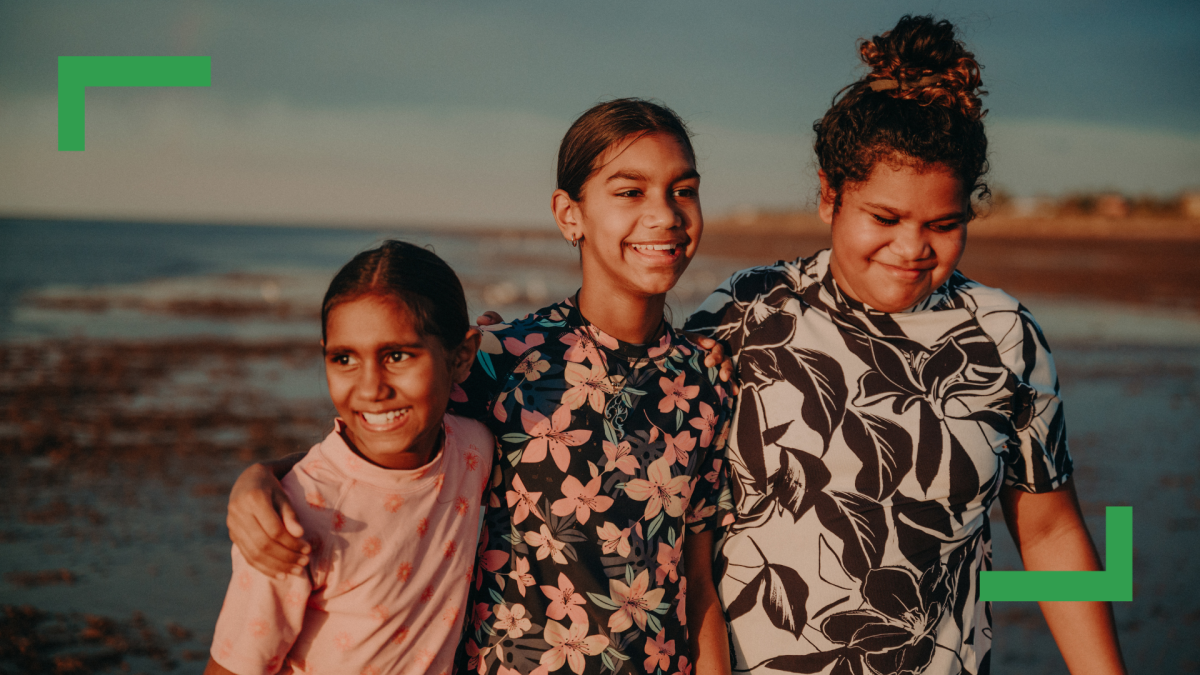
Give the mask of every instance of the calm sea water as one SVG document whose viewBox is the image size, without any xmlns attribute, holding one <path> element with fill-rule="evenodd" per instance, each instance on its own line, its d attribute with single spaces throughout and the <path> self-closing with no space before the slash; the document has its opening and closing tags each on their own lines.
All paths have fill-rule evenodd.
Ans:
<svg viewBox="0 0 1200 675">
<path fill-rule="evenodd" d="M 15 481 L 3 480 L 0 517 L 0 604 L 30 604 L 49 611 L 90 613 L 121 618 L 138 610 L 160 625 L 173 621 L 194 632 L 175 647 L 203 651 L 228 580 L 228 543 L 223 521 L 225 492 L 256 443 L 273 452 L 269 417 L 327 419 L 329 412 L 318 357 L 231 356 L 223 346 L 280 340 L 314 344 L 320 333 L 315 314 L 328 280 L 352 255 L 390 237 L 430 246 L 460 274 L 473 312 L 494 308 L 511 317 L 569 295 L 578 285 L 577 253 L 550 232 L 509 234 L 0 220 L 0 350 L 29 355 L 47 352 L 45 373 L 10 362 L 12 372 L 0 372 L 0 445 Z M 1200 628 L 1200 560 L 1193 554 L 1200 542 L 1200 320 L 1187 312 L 1068 299 L 1022 298 L 1044 324 L 1060 369 L 1080 492 L 1091 531 L 1103 550 L 1104 505 L 1134 505 L 1136 601 L 1115 608 L 1132 672 L 1200 672 L 1200 651 L 1193 637 Z M 126 397 L 81 387 L 63 389 L 101 407 L 104 420 L 221 412 L 244 421 L 195 431 L 212 452 L 175 457 L 160 470 L 127 467 L 107 474 L 78 470 L 41 446 L 22 455 L 30 445 L 31 385 L 72 353 L 111 343 L 181 344 L 202 337 L 206 353 L 191 360 L 166 356 L 154 384 Z M 996 673 L 1065 673 L 1034 603 L 996 603 Z M 677 324 L 731 271 L 766 261 L 728 258 L 715 251 L 701 254 L 670 298 Z M 118 428 L 107 430 L 111 442 L 144 443 L 131 465 L 153 464 L 154 442 L 173 458 L 171 433 Z M 76 576 L 73 584 L 19 584 L 13 574 L 69 568 Z M 995 523 L 996 567 L 1019 568 L 1019 558 L 1003 527 Z M 315 442 L 320 429 L 302 426 L 288 437 Z M 42 428 L 56 404 L 36 398 Z M 184 660 L 174 672 L 200 672 L 203 663 Z M 153 673 L 163 664 L 143 659 L 135 667 Z M 86 379 L 87 367 L 67 374 Z"/>
</svg>

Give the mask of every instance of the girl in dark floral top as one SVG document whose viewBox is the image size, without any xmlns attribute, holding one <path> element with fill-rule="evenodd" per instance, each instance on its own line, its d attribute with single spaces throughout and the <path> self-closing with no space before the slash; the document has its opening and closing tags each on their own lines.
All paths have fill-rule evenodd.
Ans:
<svg viewBox="0 0 1200 675">
<path fill-rule="evenodd" d="M 549 673 L 567 668 L 574 673 L 729 673 L 727 634 L 711 571 L 715 528 L 733 521 L 723 449 L 733 403 L 704 354 L 673 330 L 663 317 L 666 296 L 695 254 L 703 228 L 694 155 L 686 128 L 671 110 L 638 99 L 621 99 L 597 105 L 578 119 L 562 140 L 552 210 L 564 238 L 580 248 L 583 282 L 576 296 L 508 324 L 488 326 L 471 375 L 452 398 L 453 412 L 485 421 L 498 438 L 499 448 L 480 545 L 460 666 L 481 673 Z M 251 467 L 239 481 L 231 501 L 231 535 L 255 565 L 274 572 L 293 564 L 302 545 L 284 534 L 266 499 L 277 489 L 264 467 Z"/>
<path fill-rule="evenodd" d="M 861 55 L 873 71 L 843 92 L 815 127 L 821 186 L 820 216 L 832 227 L 832 248 L 814 256 L 736 272 L 687 322 L 687 327 L 729 342 L 742 384 L 729 450 L 738 520 L 720 546 L 719 589 L 729 615 L 737 671 L 758 673 L 893 674 L 981 674 L 990 671 L 991 626 L 988 603 L 978 601 L 978 572 L 990 568 L 990 508 L 999 501 L 1028 570 L 1096 570 L 1100 565 L 1075 499 L 1057 376 L 1046 340 L 1029 311 L 1004 292 L 975 283 L 956 271 L 971 216 L 970 200 L 987 165 L 977 63 L 954 37 L 953 25 L 926 17 L 904 17 L 891 32 L 861 43 Z M 1072 674 L 1124 672 L 1108 603 L 1043 602 L 1045 617 Z"/>
</svg>

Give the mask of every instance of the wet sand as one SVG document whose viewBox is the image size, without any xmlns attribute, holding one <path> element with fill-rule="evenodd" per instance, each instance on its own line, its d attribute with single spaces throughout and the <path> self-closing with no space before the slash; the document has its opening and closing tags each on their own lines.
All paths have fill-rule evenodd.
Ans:
<svg viewBox="0 0 1200 675">
<path fill-rule="evenodd" d="M 0 482 L 0 672 L 200 672 L 229 574 L 229 545 L 223 519 L 226 493 L 238 471 L 248 462 L 306 448 L 323 437 L 333 413 L 325 397 L 316 342 L 310 337 L 210 337 L 163 334 L 156 338 L 53 338 L 0 343 L 0 451 L 6 464 Z M 1200 649 L 1190 637 L 1200 631 L 1200 594 L 1190 586 L 1200 575 L 1200 561 L 1190 554 L 1200 540 L 1200 343 L 1164 345 L 1152 337 L 1100 344 L 1050 335 L 1062 382 L 1080 493 L 1092 532 L 1103 550 L 1104 505 L 1135 506 L 1135 602 L 1117 604 L 1118 622 L 1131 672 L 1200 672 Z M 1136 304 L 1194 317 L 1200 309 L 1200 243 L 1182 242 L 980 238 L 971 241 L 962 267 L 968 275 L 1017 295 Z M 101 294 L 28 295 L 21 306 L 85 322 L 129 314 L 174 322 L 195 318 L 228 325 L 313 321 L 303 298 L 287 297 L 282 300 L 233 294 L 198 303 L 180 299 L 139 303 Z M 672 299 L 678 313 L 687 312 L 734 269 L 813 252 L 829 243 L 821 237 L 730 234 L 707 234 L 702 253 Z M 996 603 L 994 672 L 1000 673 L 1065 673 L 1035 603 Z M 497 306 L 510 313 L 560 289 L 520 285 L 498 289 L 487 273 L 471 281 L 472 307 Z M 997 569 L 1018 569 L 1019 560 L 997 514 L 993 526 Z M 536 263 L 523 243 L 496 256 L 503 264 Z M 552 263 L 569 284 L 573 260 L 569 251 Z"/>
</svg>

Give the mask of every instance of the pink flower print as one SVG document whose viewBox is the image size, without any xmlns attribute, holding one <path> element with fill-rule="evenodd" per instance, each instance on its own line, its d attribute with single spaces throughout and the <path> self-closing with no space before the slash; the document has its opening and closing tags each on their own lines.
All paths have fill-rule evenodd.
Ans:
<svg viewBox="0 0 1200 675">
<path fill-rule="evenodd" d="M 515 475 L 512 483 L 514 490 L 506 491 L 506 498 L 509 509 L 513 509 L 513 524 L 519 524 L 532 512 L 538 519 L 545 520 L 538 508 L 537 503 L 541 496 L 542 492 L 528 492 L 525 487 L 519 475 Z"/>
<path fill-rule="evenodd" d="M 464 462 L 468 471 L 474 471 L 478 467 L 479 457 L 476 453 L 467 453 L 464 457 Z"/>
<path fill-rule="evenodd" d="M 536 583 L 532 575 L 529 573 L 530 565 L 526 557 L 518 557 L 516 560 L 516 569 L 510 571 L 508 575 L 516 584 L 521 595 L 525 596 L 525 589 Z"/>
<path fill-rule="evenodd" d="M 472 614 L 472 624 L 475 629 L 479 629 L 483 622 L 492 616 L 492 614 L 487 603 L 477 603 Z"/>
<path fill-rule="evenodd" d="M 376 619 L 380 621 L 386 621 L 390 615 L 390 611 L 388 607 L 382 604 L 379 604 L 372 608 L 371 615 Z"/>
<path fill-rule="evenodd" d="M 498 604 L 494 607 L 496 619 L 492 626 L 495 630 L 507 632 L 507 638 L 516 639 L 522 637 L 524 633 L 532 628 L 532 621 L 526 617 L 526 608 L 521 604 L 515 604 L 510 608 L 503 604 Z"/>
<path fill-rule="evenodd" d="M 420 596 L 420 602 L 424 603 L 428 603 L 432 598 L 434 594 L 434 588 L 431 586 L 427 586 Z"/>
<path fill-rule="evenodd" d="M 711 407 L 706 403 L 702 401 L 699 404 L 700 417 L 690 420 L 690 425 L 701 431 L 700 442 L 700 447 L 704 448 L 708 447 L 713 438 L 717 423 L 717 417 Z"/>
<path fill-rule="evenodd" d="M 603 443 L 603 449 L 607 460 L 604 471 L 608 472 L 618 468 L 624 474 L 634 474 L 640 467 L 640 463 L 631 453 L 631 447 L 628 441 L 622 441 L 619 445 L 615 445 L 606 439 Z"/>
<path fill-rule="evenodd" d="M 360 671 L 360 675 L 382 675 L 381 669 L 377 666 L 371 665 L 367 665 Z"/>
<path fill-rule="evenodd" d="M 265 667 L 269 673 L 275 671 L 282 665 L 282 657 L 279 655 L 275 655 L 270 659 L 269 659 Z"/>
<path fill-rule="evenodd" d="M 418 653 L 415 659 L 417 665 L 419 665 L 422 670 L 428 669 L 436 657 L 436 653 L 427 649 L 421 649 Z"/>
<path fill-rule="evenodd" d="M 561 402 L 573 410 L 581 407 L 586 403 L 596 412 L 603 412 L 605 405 L 605 395 L 612 393 L 613 388 L 609 381 L 607 373 L 601 368 L 597 367 L 589 368 L 583 365 L 575 363 L 567 363 L 564 375 L 566 382 L 572 387 L 562 394 Z"/>
<path fill-rule="evenodd" d="M 421 518 L 419 522 L 417 527 L 417 531 L 420 537 L 424 537 L 427 533 L 429 529 L 429 525 L 428 518 Z"/>
<path fill-rule="evenodd" d="M 594 332 L 581 328 L 562 336 L 559 340 L 568 346 L 563 358 L 569 362 L 580 363 L 587 361 L 600 368 L 606 368 L 606 360 L 597 346 L 597 338 L 602 339 L 607 336 L 597 336 Z M 613 340 L 611 345 L 605 345 L 615 350 L 618 346 Z"/>
<path fill-rule="evenodd" d="M 677 599 L 677 616 L 680 624 L 686 626 L 687 622 L 686 603 L 687 577 L 680 577 L 678 588 Z"/>
<path fill-rule="evenodd" d="M 326 502 L 323 496 L 320 492 L 314 490 L 305 493 L 305 500 L 309 507 L 316 509 L 322 509 L 326 508 Z"/>
<path fill-rule="evenodd" d="M 407 582 L 411 575 L 413 570 L 413 565 L 409 562 L 403 562 L 398 568 L 396 574 L 396 578 L 402 582 Z"/>
<path fill-rule="evenodd" d="M 382 549 L 382 542 L 378 537 L 372 536 L 366 538 L 363 543 L 361 549 L 364 556 L 369 559 L 374 557 L 380 553 Z"/>
<path fill-rule="evenodd" d="M 519 374 L 524 375 L 526 380 L 533 381 L 540 379 L 542 373 L 546 372 L 550 368 L 550 364 L 548 360 L 541 359 L 541 353 L 535 350 L 528 353 L 514 368 L 513 372 Z"/>
<path fill-rule="evenodd" d="M 602 549 L 604 553 L 609 554 L 615 552 L 622 557 L 629 557 L 631 550 L 631 545 L 629 540 L 630 528 L 618 529 L 612 522 L 606 522 L 603 526 L 597 527 L 598 535 L 602 542 Z"/>
<path fill-rule="evenodd" d="M 568 446 L 579 446 L 591 438 L 592 430 L 567 431 L 572 419 L 570 407 L 562 404 L 549 419 L 537 412 L 525 409 L 521 410 L 522 423 L 526 432 L 534 437 L 527 445 L 521 459 L 521 463 L 535 463 L 544 460 L 548 449 L 560 471 L 566 472 L 570 461 Z"/>
<path fill-rule="evenodd" d="M 671 517 L 678 517 L 683 514 L 684 506 L 679 494 L 688 483 L 687 474 L 671 478 L 671 465 L 664 456 L 652 462 L 647 472 L 648 479 L 634 479 L 626 483 L 625 493 L 631 498 L 638 501 L 647 501 L 644 516 L 647 521 L 653 518 L 664 509 Z"/>
<path fill-rule="evenodd" d="M 511 327 L 511 325 L 502 323 L 488 326 L 477 326 L 482 335 L 480 350 L 486 353 L 495 355 L 502 354 L 504 350 L 499 338 L 492 333 Z"/>
<path fill-rule="evenodd" d="M 618 610 L 611 615 L 608 621 L 608 627 L 615 632 L 623 631 L 635 624 L 644 632 L 646 628 L 646 611 L 656 609 L 665 593 L 664 587 L 648 591 L 650 581 L 648 571 L 644 569 L 635 579 L 631 586 L 627 586 L 623 581 L 616 579 L 609 579 L 611 601 L 618 606 Z"/>
<path fill-rule="evenodd" d="M 489 572 L 495 572 L 502 568 L 509 558 L 509 553 L 497 550 L 490 550 L 482 553 L 479 557 L 479 562 L 482 569 Z"/>
<path fill-rule="evenodd" d="M 348 632 L 343 631 L 336 634 L 333 640 L 334 647 L 340 651 L 344 652 L 348 650 L 352 647 L 352 639 Z"/>
<path fill-rule="evenodd" d="M 561 620 L 568 615 L 573 622 L 587 622 L 587 615 L 582 606 L 587 604 L 583 596 L 575 592 L 575 586 L 561 571 L 558 580 L 558 587 L 543 585 L 540 590 L 552 601 L 545 611 L 548 617 L 555 620 Z"/>
<path fill-rule="evenodd" d="M 567 564 L 567 560 L 562 552 L 565 546 L 563 542 L 554 539 L 550 533 L 546 524 L 542 524 L 539 532 L 525 532 L 524 537 L 526 543 L 538 547 L 536 558 L 540 560 L 550 557 L 559 564 Z"/>
<path fill-rule="evenodd" d="M 541 655 L 540 664 L 547 667 L 549 671 L 556 671 L 566 663 L 575 674 L 581 675 L 585 667 L 585 656 L 601 654 L 609 644 L 609 638 L 599 635 L 587 636 L 589 627 L 586 621 L 572 623 L 569 630 L 556 621 L 548 619 L 543 638 L 553 647 Z"/>
<path fill-rule="evenodd" d="M 671 348 L 671 334 L 668 332 L 661 336 L 657 345 L 648 349 L 647 352 L 647 357 L 651 359 L 655 359 L 669 352 Z"/>
<path fill-rule="evenodd" d="M 244 570 L 239 573 L 237 580 L 239 587 L 244 590 L 249 589 L 252 583 L 252 578 L 248 570 Z"/>
<path fill-rule="evenodd" d="M 384 502 L 384 507 L 387 512 L 392 513 L 397 513 L 403 505 L 404 501 L 403 496 L 396 494 L 392 494 L 387 497 Z"/>
<path fill-rule="evenodd" d="M 614 502 L 613 498 L 597 494 L 600 488 L 601 476 L 594 477 L 585 487 L 575 476 L 568 476 L 562 486 L 563 499 L 556 500 L 551 507 L 552 514 L 560 517 L 565 516 L 573 511 L 581 524 L 586 524 L 592 511 L 601 512 L 607 511 Z"/>
<path fill-rule="evenodd" d="M 665 396 L 659 403 L 659 412 L 668 413 L 677 408 L 686 413 L 690 410 L 689 399 L 695 398 L 699 393 L 699 385 L 684 386 L 685 374 L 681 372 L 674 381 L 664 377 L 660 378 L 660 384 Z"/>
<path fill-rule="evenodd" d="M 722 459 L 713 459 L 713 470 L 705 474 L 705 479 L 715 486 L 717 485 L 720 474 L 720 468 L 722 463 Z"/>
<path fill-rule="evenodd" d="M 469 658 L 467 666 L 469 671 L 474 671 L 482 675 L 486 674 L 486 662 L 484 658 L 489 650 L 486 648 L 481 650 L 477 645 L 473 639 L 469 639 L 466 645 L 465 650 Z"/>
<path fill-rule="evenodd" d="M 269 626 L 268 622 L 262 619 L 258 619 L 250 622 L 249 629 L 251 636 L 256 637 L 264 637 L 269 631 L 270 626 Z"/>
<path fill-rule="evenodd" d="M 401 625 L 395 631 L 390 639 L 391 642 L 396 645 L 402 645 L 404 642 L 409 632 L 409 628 L 405 625 Z"/>
<path fill-rule="evenodd" d="M 679 659 L 678 666 L 679 670 L 672 675 L 691 675 L 692 671 L 692 664 L 689 663 L 686 655 L 681 655 Z"/>
<path fill-rule="evenodd" d="M 466 516 L 469 511 L 469 504 L 468 500 L 460 496 L 461 497 L 456 497 L 454 507 L 456 513 L 460 516 Z"/>
<path fill-rule="evenodd" d="M 544 344 L 544 336 L 540 333 L 532 333 L 523 341 L 513 337 L 505 338 L 503 342 L 505 349 L 511 354 L 518 357 L 533 348 Z"/>
<path fill-rule="evenodd" d="M 679 536 L 676 540 L 674 547 L 660 542 L 657 558 L 658 566 L 656 572 L 656 583 L 662 586 L 664 579 L 669 578 L 671 582 L 676 582 L 679 578 L 677 569 L 682 557 L 682 544 L 685 537 Z"/>
<path fill-rule="evenodd" d="M 519 671 L 502 666 L 500 666 L 497 675 L 522 675 Z"/>
<path fill-rule="evenodd" d="M 658 668 L 664 670 L 669 669 L 671 658 L 675 652 L 674 640 L 665 640 L 665 630 L 660 630 L 656 638 L 646 640 L 645 651 L 648 655 L 644 665 L 647 672 L 651 672 Z"/>
<path fill-rule="evenodd" d="M 451 541 L 446 544 L 444 551 L 444 558 L 449 559 L 453 557 L 457 551 L 457 544 L 455 541 Z"/>
<path fill-rule="evenodd" d="M 339 531 L 343 529 L 345 525 L 345 515 L 339 511 L 335 511 L 333 515 L 332 524 L 332 530 Z"/>
<path fill-rule="evenodd" d="M 676 462 L 685 467 L 687 466 L 689 459 L 689 453 L 695 448 L 696 440 L 690 432 L 684 431 L 674 436 L 668 434 L 664 434 L 664 440 L 666 445 L 663 456 L 669 463 Z"/>
<path fill-rule="evenodd" d="M 442 619 L 445 624 L 452 627 L 459 617 L 460 610 L 457 606 L 452 608 L 448 608 L 442 612 Z"/>
</svg>

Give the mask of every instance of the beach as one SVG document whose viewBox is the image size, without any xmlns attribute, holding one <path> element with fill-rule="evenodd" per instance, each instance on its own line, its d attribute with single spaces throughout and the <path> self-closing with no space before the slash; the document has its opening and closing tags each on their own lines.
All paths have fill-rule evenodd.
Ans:
<svg viewBox="0 0 1200 675">
<path fill-rule="evenodd" d="M 578 254 L 550 229 L 489 231 L 418 228 L 402 230 L 95 222 L 0 219 L 0 450 L 6 463 L 0 489 L 0 673 L 201 673 L 229 576 L 229 541 L 224 519 L 227 490 L 249 462 L 305 450 L 327 433 L 334 414 L 325 391 L 320 354 L 319 302 L 331 275 L 354 254 L 389 236 L 431 246 L 461 274 L 473 315 L 490 308 L 514 317 L 575 292 Z M 972 235 L 960 270 L 1021 299 L 1044 327 L 1060 376 L 1078 488 L 1088 524 L 1103 555 L 1105 506 L 1134 507 L 1134 601 L 1114 605 L 1130 672 L 1200 672 L 1200 620 L 1200 563 L 1190 553 L 1200 542 L 1200 260 L 1200 237 L 1192 226 L 1148 225 L 1140 235 L 1098 220 L 1091 234 L 1071 222 L 1058 229 L 1038 223 L 998 231 L 984 220 Z M 716 220 L 691 267 L 668 300 L 677 326 L 726 276 L 738 269 L 809 254 L 828 245 L 828 234 L 812 223 L 746 226 Z M 994 603 L 994 673 L 1066 673 L 1036 604 Z M 1021 569 L 998 507 L 992 512 L 995 569 Z"/>
</svg>

